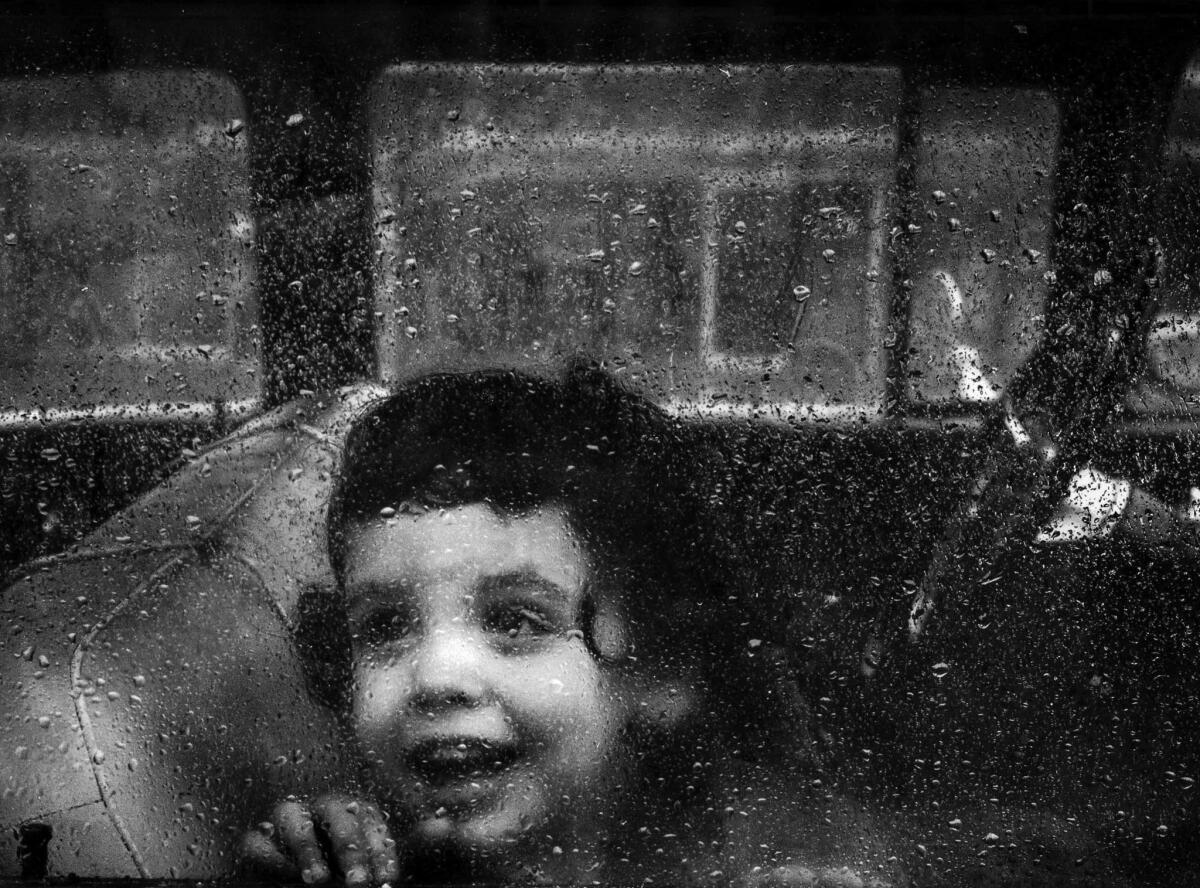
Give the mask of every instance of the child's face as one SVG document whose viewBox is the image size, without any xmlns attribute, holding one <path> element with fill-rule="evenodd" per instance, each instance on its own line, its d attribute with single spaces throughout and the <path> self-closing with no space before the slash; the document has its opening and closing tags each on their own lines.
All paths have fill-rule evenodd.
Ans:
<svg viewBox="0 0 1200 888">
<path fill-rule="evenodd" d="M 503 847 L 526 832 L 540 841 L 571 818 L 567 815 L 602 804 L 604 786 L 612 779 L 620 708 L 585 642 L 580 618 L 588 588 L 589 564 L 562 511 L 551 507 L 509 519 L 478 503 L 440 512 L 399 516 L 358 525 L 349 536 L 344 584 L 354 649 L 353 717 L 357 736 L 382 794 L 414 821 L 414 840 L 471 852 Z"/>
</svg>

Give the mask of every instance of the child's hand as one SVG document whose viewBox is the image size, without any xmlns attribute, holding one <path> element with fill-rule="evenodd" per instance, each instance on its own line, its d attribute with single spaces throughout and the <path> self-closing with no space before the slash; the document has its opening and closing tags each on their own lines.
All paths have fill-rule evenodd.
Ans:
<svg viewBox="0 0 1200 888">
<path fill-rule="evenodd" d="M 307 884 L 323 885 L 337 878 L 350 887 L 395 883 L 400 873 L 395 841 L 389 834 L 382 815 L 374 805 L 339 795 L 327 795 L 306 803 L 290 797 L 276 806 L 272 818 L 243 834 L 239 847 L 243 867 L 259 875 L 284 880 L 300 880 Z"/>
</svg>

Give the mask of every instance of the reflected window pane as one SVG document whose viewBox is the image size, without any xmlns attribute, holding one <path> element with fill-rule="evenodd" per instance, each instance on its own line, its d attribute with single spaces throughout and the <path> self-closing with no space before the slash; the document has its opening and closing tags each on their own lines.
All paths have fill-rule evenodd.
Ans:
<svg viewBox="0 0 1200 888">
<path fill-rule="evenodd" d="M 1058 109 L 1051 96 L 1037 90 L 925 89 L 920 100 L 916 187 L 913 286 L 910 314 L 909 393 L 914 401 L 961 408 L 994 402 L 1040 338 L 1043 312 L 1052 277 L 1050 243 L 1052 234 L 1054 171 L 1059 129 Z"/>
<path fill-rule="evenodd" d="M 1153 413 L 1193 413 L 1200 410 L 1200 287 L 1197 276 L 1200 269 L 1200 246 L 1194 222 L 1200 197 L 1200 57 L 1193 57 L 1184 73 L 1173 102 L 1164 149 L 1164 174 L 1161 192 L 1162 235 L 1166 239 L 1168 271 L 1159 299 L 1159 311 L 1147 337 L 1147 372 L 1142 384 L 1132 391 L 1129 400 L 1134 410 Z"/>
<path fill-rule="evenodd" d="M 899 76 L 892 68 L 797 66 L 729 69 L 682 67 L 551 68 L 405 65 L 389 68 L 376 83 L 372 103 L 375 216 L 379 240 L 377 307 L 379 361 L 385 381 L 432 368 L 549 365 L 578 350 L 610 361 L 646 392 L 682 411 L 714 415 L 786 414 L 818 419 L 877 418 L 882 410 L 887 306 L 884 232 L 894 183 Z"/>
<path fill-rule="evenodd" d="M 10 425 L 76 415 L 183 415 L 200 405 L 222 400 L 244 410 L 258 395 L 256 303 L 243 100 L 235 86 L 225 77 L 200 72 L 158 71 L 0 81 L 0 221 L 4 242 L 0 254 L 0 421 Z"/>
</svg>

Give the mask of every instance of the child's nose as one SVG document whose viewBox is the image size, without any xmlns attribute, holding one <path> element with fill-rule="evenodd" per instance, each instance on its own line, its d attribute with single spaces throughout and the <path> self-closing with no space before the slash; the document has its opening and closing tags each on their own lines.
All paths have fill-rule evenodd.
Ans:
<svg viewBox="0 0 1200 888">
<path fill-rule="evenodd" d="M 409 704 L 419 711 L 431 714 L 450 708 L 479 706 L 485 698 L 486 687 L 483 678 L 481 640 L 473 638 L 469 632 L 454 628 L 434 630 L 427 635 L 417 652 L 413 666 L 413 692 Z"/>
</svg>

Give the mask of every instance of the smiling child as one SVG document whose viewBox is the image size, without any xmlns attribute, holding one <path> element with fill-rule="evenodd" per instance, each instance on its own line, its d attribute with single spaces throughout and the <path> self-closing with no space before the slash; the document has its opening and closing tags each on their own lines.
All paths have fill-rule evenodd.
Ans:
<svg viewBox="0 0 1200 888">
<path fill-rule="evenodd" d="M 426 882 L 566 883 L 727 880 L 740 875 L 798 885 L 866 884 L 845 866 L 881 874 L 882 849 L 866 820 L 826 797 L 778 789 L 796 776 L 785 769 L 726 767 L 746 719 L 745 642 L 716 570 L 693 530 L 699 505 L 690 493 L 684 427 L 595 373 L 577 372 L 556 383 L 504 372 L 432 377 L 413 384 L 373 409 L 350 433 L 329 513 L 330 552 L 337 588 L 306 596 L 297 635 L 314 694 L 338 711 L 360 768 L 359 783 L 342 795 L 285 801 L 243 841 L 244 858 L 258 871 L 317 884 L 338 876 L 351 885 L 411 879 Z"/>
</svg>

